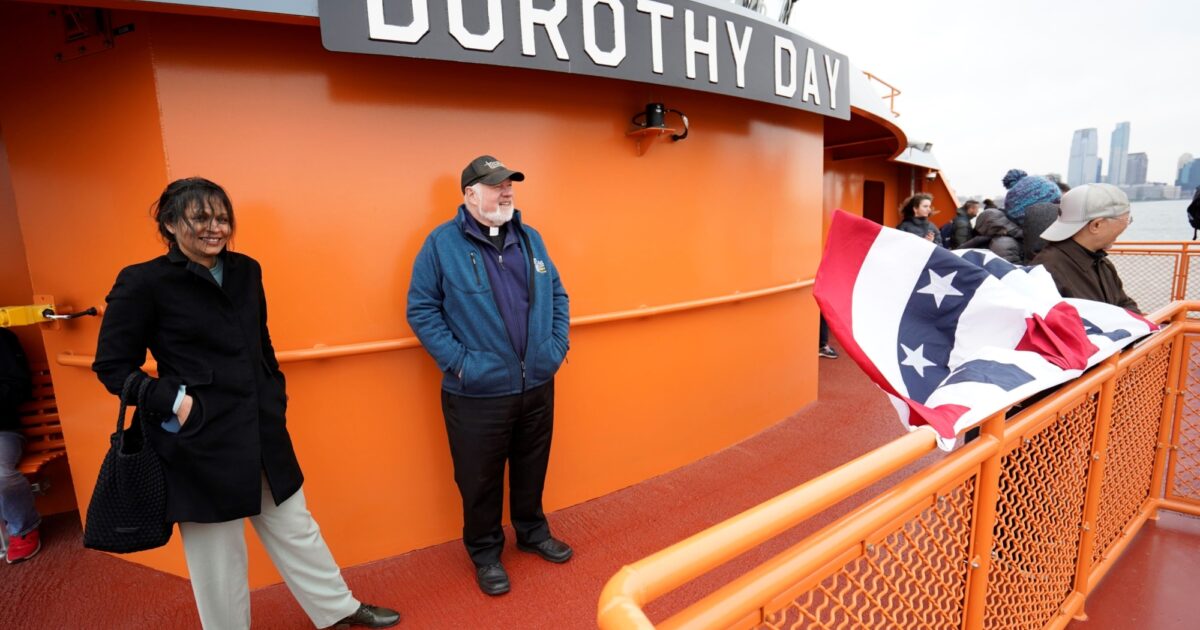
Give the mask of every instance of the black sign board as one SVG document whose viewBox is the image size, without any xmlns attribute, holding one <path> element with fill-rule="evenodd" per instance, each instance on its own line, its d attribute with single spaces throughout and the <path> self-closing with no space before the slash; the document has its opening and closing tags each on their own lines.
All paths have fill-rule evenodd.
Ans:
<svg viewBox="0 0 1200 630">
<path fill-rule="evenodd" d="M 847 57 L 808 40 L 795 31 L 720 1 L 690 0 L 319 0 L 319 15 L 324 46 L 333 51 L 425 58 L 535 69 L 605 77 L 695 89 L 791 107 L 843 119 L 850 119 Z"/>
</svg>

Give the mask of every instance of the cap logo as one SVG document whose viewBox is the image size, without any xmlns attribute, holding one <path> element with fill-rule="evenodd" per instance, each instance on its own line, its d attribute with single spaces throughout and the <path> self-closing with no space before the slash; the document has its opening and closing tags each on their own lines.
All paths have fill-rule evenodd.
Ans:
<svg viewBox="0 0 1200 630">
<path fill-rule="evenodd" d="M 493 161 L 488 161 L 484 163 L 489 169 L 503 168 L 503 163 L 497 160 Z"/>
</svg>

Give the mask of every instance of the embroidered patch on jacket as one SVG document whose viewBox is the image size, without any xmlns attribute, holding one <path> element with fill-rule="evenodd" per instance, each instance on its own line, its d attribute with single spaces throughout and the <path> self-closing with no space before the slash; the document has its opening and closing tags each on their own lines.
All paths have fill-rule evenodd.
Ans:
<svg viewBox="0 0 1200 630">
<path fill-rule="evenodd" d="M 547 269 L 545 263 L 539 259 L 535 258 L 534 257 L 533 261 L 535 269 L 537 273 L 547 273 Z"/>
</svg>

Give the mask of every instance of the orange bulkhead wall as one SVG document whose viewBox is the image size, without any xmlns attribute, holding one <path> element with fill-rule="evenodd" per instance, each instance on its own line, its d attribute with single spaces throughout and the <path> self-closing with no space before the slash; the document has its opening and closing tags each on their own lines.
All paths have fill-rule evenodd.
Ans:
<svg viewBox="0 0 1200 630">
<path fill-rule="evenodd" d="M 474 155 L 492 153 L 528 175 L 516 188 L 517 206 L 545 238 L 579 317 L 723 296 L 812 279 L 818 262 L 822 219 L 822 120 L 813 114 L 684 90 L 489 66 L 330 53 L 322 49 L 317 28 L 114 10 L 113 25 L 135 24 L 110 50 L 58 63 L 63 31 L 44 6 L 5 2 L 0 9 L 0 116 L 32 291 L 79 308 L 101 305 L 119 269 L 163 252 L 147 209 L 169 180 L 198 174 L 225 185 L 238 213 L 234 247 L 263 263 L 274 347 L 285 350 L 411 337 L 403 314 L 412 260 L 427 233 L 454 213 L 460 169 Z M 807 287 L 742 302 L 573 328 L 569 361 L 558 377 L 556 436 L 545 497 L 547 511 L 557 510 L 641 481 L 729 446 L 786 417 L 815 398 L 817 311 Z M 422 349 L 285 363 L 290 395 L 289 425 L 306 477 L 306 496 L 340 564 L 353 565 L 460 537 L 461 516 L 439 404 L 437 367 Z M 63 354 L 92 355 L 100 321 L 84 318 L 42 334 L 55 379 L 79 505 L 86 507 L 117 405 L 88 369 L 55 362 Z M 626 134 L 628 119 L 652 100 L 686 111 L 694 126 L 686 142 L 659 144 L 641 158 Z M 166 548 L 133 556 L 137 562 L 182 575 L 185 561 L 177 540 Z M 278 580 L 255 542 L 251 584 L 258 586 Z"/>
</svg>

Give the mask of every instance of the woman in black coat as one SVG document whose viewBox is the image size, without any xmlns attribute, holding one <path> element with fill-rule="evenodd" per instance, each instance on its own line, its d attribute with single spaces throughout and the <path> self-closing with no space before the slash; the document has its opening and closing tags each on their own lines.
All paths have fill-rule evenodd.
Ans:
<svg viewBox="0 0 1200 630">
<path fill-rule="evenodd" d="M 903 220 L 897 227 L 898 230 L 907 232 L 930 241 L 938 245 L 942 245 L 942 238 L 940 230 L 928 219 L 933 212 L 932 203 L 932 196 L 926 193 L 917 193 L 906 199 L 901 206 L 900 210 Z"/>
<path fill-rule="evenodd" d="M 361 604 L 351 596 L 304 503 L 301 471 L 287 430 L 285 381 L 270 341 L 260 265 L 252 258 L 226 249 L 235 227 L 232 205 L 222 187 L 200 177 L 174 181 L 165 189 L 153 210 L 160 234 L 169 248 L 166 254 L 121 270 L 108 296 L 93 369 L 107 389 L 118 396 L 129 373 L 141 370 L 148 349 L 158 362 L 158 378 L 152 379 L 146 393 L 149 442 L 164 460 L 168 487 L 168 518 L 179 523 L 202 623 L 207 628 L 248 627 L 250 616 L 242 518 L 250 518 L 281 574 L 317 628 L 338 623 L 382 628 L 398 623 L 399 613 Z"/>
</svg>

